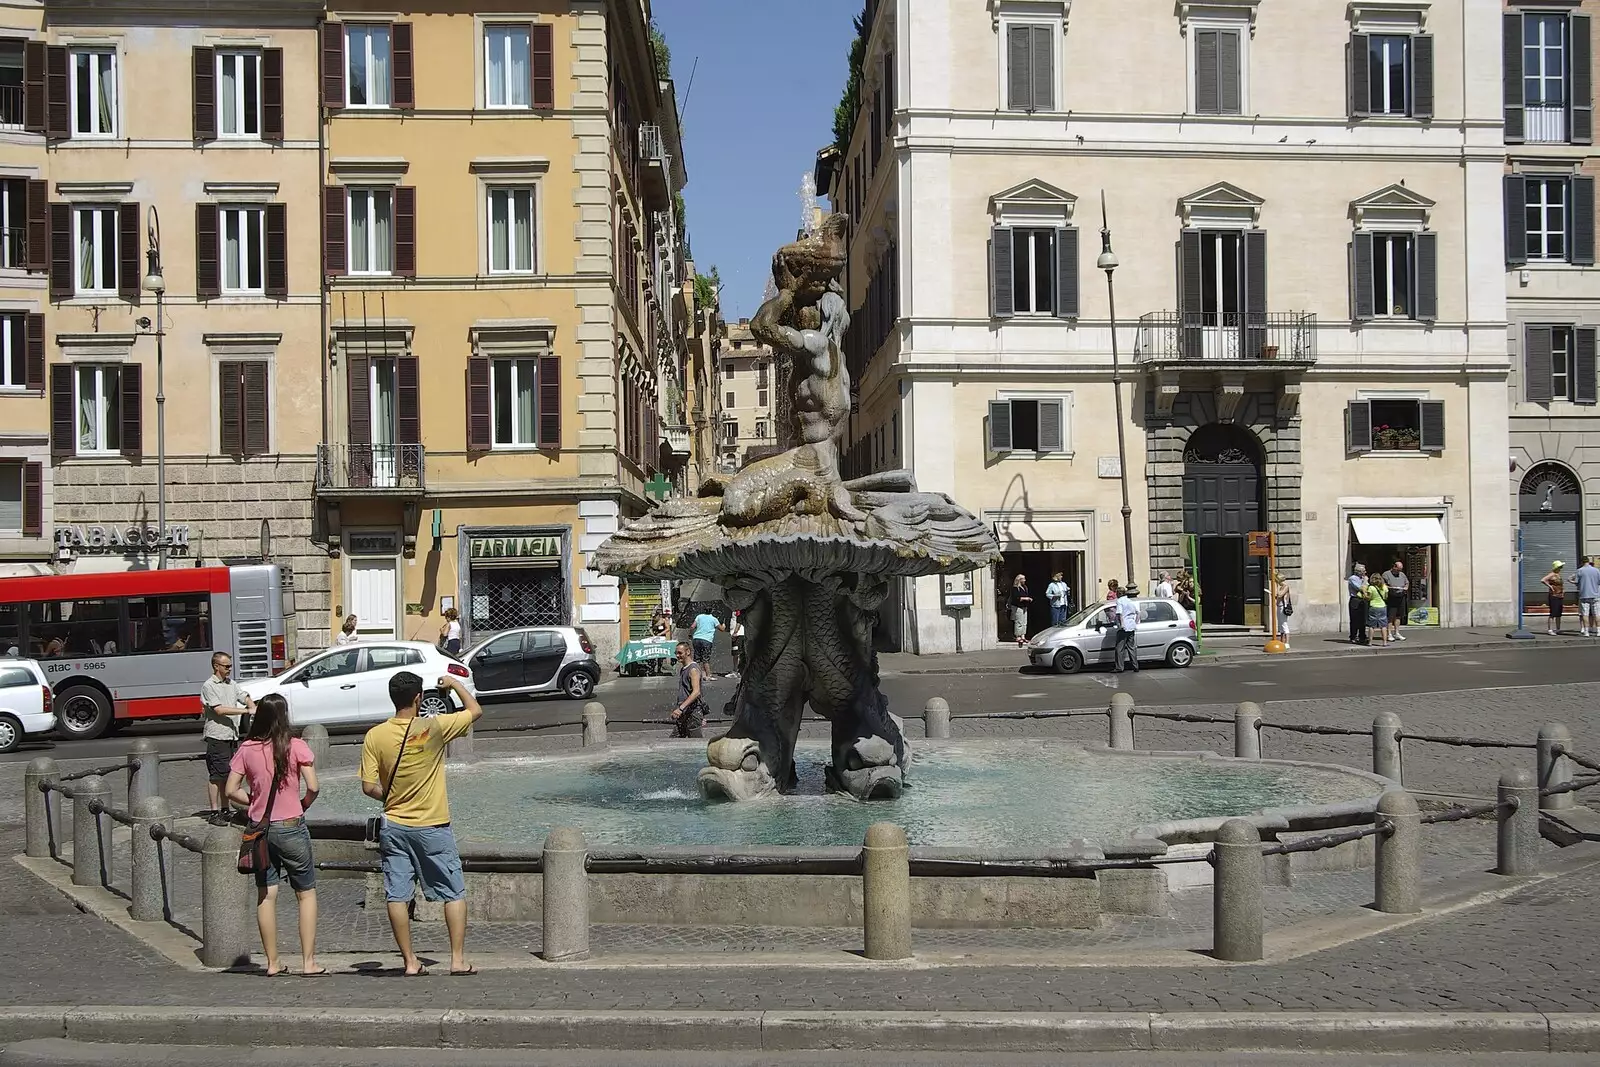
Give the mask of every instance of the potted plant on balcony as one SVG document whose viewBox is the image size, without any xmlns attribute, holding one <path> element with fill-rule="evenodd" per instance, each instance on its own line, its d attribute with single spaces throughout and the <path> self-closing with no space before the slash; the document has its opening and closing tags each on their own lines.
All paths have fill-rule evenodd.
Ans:
<svg viewBox="0 0 1600 1067">
<path fill-rule="evenodd" d="M 1374 428 L 1374 448 L 1382 450 L 1416 450 L 1420 443 L 1420 434 L 1415 428 L 1391 426 L 1386 424 Z"/>
<path fill-rule="evenodd" d="M 1274 343 L 1263 344 L 1261 351 L 1261 355 L 1264 360 L 1276 360 L 1279 354 L 1280 346 Z"/>
</svg>

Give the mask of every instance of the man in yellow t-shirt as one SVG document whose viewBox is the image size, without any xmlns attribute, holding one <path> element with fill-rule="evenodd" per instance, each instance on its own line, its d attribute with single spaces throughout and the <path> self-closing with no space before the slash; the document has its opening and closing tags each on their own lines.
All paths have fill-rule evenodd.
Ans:
<svg viewBox="0 0 1600 1067">
<path fill-rule="evenodd" d="M 360 770 L 363 793 L 383 803 L 384 817 L 379 841 L 389 919 L 408 977 L 426 973 L 412 947 L 409 912 L 414 880 L 421 880 L 426 900 L 444 900 L 444 913 L 451 950 L 451 975 L 475 975 L 476 971 L 464 958 L 466 918 L 465 883 L 459 851 L 451 829 L 444 766 L 446 744 L 465 734 L 482 715 L 482 708 L 460 679 L 447 675 L 439 679 L 438 687 L 455 692 L 464 706 L 464 711 L 427 718 L 419 717 L 424 682 L 413 672 L 398 672 L 389 682 L 390 698 L 396 710 L 394 717 L 371 728 L 364 738 Z"/>
</svg>

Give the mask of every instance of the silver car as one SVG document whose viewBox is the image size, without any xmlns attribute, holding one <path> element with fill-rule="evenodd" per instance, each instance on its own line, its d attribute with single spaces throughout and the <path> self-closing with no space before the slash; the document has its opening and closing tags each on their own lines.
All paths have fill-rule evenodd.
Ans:
<svg viewBox="0 0 1600 1067">
<path fill-rule="evenodd" d="M 1032 637 L 1027 648 L 1031 664 L 1036 667 L 1053 667 L 1057 673 L 1073 674 L 1086 665 L 1114 665 L 1117 628 L 1107 614 L 1108 601 L 1084 608 L 1061 625 L 1049 628 Z M 1197 647 L 1195 622 L 1189 612 L 1174 599 L 1140 598 L 1138 602 L 1137 652 L 1140 662 L 1163 661 L 1169 666 L 1183 668 L 1192 663 Z"/>
</svg>

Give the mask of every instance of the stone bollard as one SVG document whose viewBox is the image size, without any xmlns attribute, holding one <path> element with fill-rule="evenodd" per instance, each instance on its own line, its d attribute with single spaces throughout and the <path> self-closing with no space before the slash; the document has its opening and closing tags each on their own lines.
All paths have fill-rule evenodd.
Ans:
<svg viewBox="0 0 1600 1067">
<path fill-rule="evenodd" d="M 1414 798 L 1404 790 L 1394 789 L 1386 792 L 1378 799 L 1377 824 L 1392 827 L 1391 832 L 1376 834 L 1375 891 L 1375 911 L 1394 914 L 1413 914 L 1421 911 L 1421 870 L 1422 827 L 1420 810 Z"/>
<path fill-rule="evenodd" d="M 863 848 L 863 913 L 865 958 L 875 960 L 899 960 L 912 958 L 909 847 L 904 830 L 895 823 L 879 822 L 868 827 Z"/>
<path fill-rule="evenodd" d="M 129 766 L 127 793 L 127 809 L 131 812 L 141 799 L 159 795 L 160 753 L 153 739 L 141 737 L 133 740 L 126 758 Z"/>
<path fill-rule="evenodd" d="M 947 700 L 935 696 L 927 701 L 924 714 L 925 736 L 930 739 L 949 739 L 951 735 L 950 709 Z"/>
<path fill-rule="evenodd" d="M 1234 724 L 1235 732 L 1235 757 L 1246 759 L 1261 759 L 1261 749 L 1260 726 L 1263 717 L 1261 708 L 1255 702 L 1240 702 L 1236 707 Z"/>
<path fill-rule="evenodd" d="M 155 840 L 150 835 L 151 827 L 159 825 L 170 831 L 174 823 L 167 802 L 159 796 L 141 798 L 132 808 L 131 847 L 132 860 L 129 916 L 134 920 L 152 922 L 166 920 L 168 913 L 164 884 L 168 846 L 165 840 Z"/>
<path fill-rule="evenodd" d="M 1496 873 L 1511 876 L 1536 875 L 1540 873 L 1540 845 L 1538 788 L 1531 773 L 1524 768 L 1503 772 L 1498 784 L 1498 800 L 1501 807 L 1497 814 L 1497 858 Z"/>
<path fill-rule="evenodd" d="M 1571 747 L 1572 736 L 1565 724 L 1554 722 L 1541 726 L 1537 739 L 1537 782 L 1540 790 L 1568 784 L 1573 778 L 1573 764 L 1564 752 Z M 1576 793 L 1570 791 L 1562 794 L 1541 797 L 1539 804 L 1541 810 L 1558 810 L 1569 809 L 1577 805 Z"/>
<path fill-rule="evenodd" d="M 110 805 L 111 792 L 109 784 L 99 775 L 91 775 L 76 782 L 74 801 L 73 861 L 72 884 L 80 886 L 103 886 L 109 884 L 112 864 L 111 820 L 107 816 L 94 814 L 90 809 L 90 801 L 98 801 L 103 805 Z"/>
<path fill-rule="evenodd" d="M 204 966 L 223 969 L 248 964 L 254 931 L 255 897 L 253 879 L 238 872 L 237 863 L 242 834 L 235 826 L 213 827 L 205 837 L 201 856 L 202 928 L 201 962 Z"/>
<path fill-rule="evenodd" d="M 37 757 L 28 763 L 24 776 L 25 854 L 33 858 L 49 858 L 53 853 L 53 846 L 60 841 L 58 820 L 54 817 L 60 806 L 60 798 L 58 794 L 53 798 L 40 788 L 41 784 L 59 782 L 60 773 L 56 761 L 49 757 Z"/>
<path fill-rule="evenodd" d="M 607 744 L 607 728 L 606 709 L 601 702 L 589 702 L 584 706 L 582 714 L 582 747 L 589 747 Z"/>
<path fill-rule="evenodd" d="M 1398 715 L 1388 711 L 1378 713 L 1374 718 L 1372 730 L 1373 744 L 1373 772 L 1398 783 L 1402 782 L 1403 773 L 1400 740 L 1402 724 Z"/>
<path fill-rule="evenodd" d="M 1119 692 L 1112 695 L 1108 711 L 1110 720 L 1110 749 L 1130 752 L 1135 748 L 1134 733 L 1133 711 L 1135 704 L 1134 699 L 1126 693 Z"/>
<path fill-rule="evenodd" d="M 328 773 L 327 763 L 330 751 L 330 741 L 327 729 L 323 724 L 313 723 L 304 727 L 301 733 L 301 739 L 311 750 L 314 763 L 320 773 Z"/>
<path fill-rule="evenodd" d="M 589 957 L 589 897 L 586 865 L 587 849 L 583 832 L 572 828 L 552 828 L 544 843 L 542 857 L 543 909 L 543 958 L 548 962 L 578 961 Z"/>
<path fill-rule="evenodd" d="M 1213 906 L 1213 954 L 1216 959 L 1235 962 L 1252 962 L 1262 959 L 1264 943 L 1263 888 L 1263 862 L 1260 833 L 1255 826 L 1243 819 L 1230 819 L 1221 826 L 1214 843 L 1215 855 Z"/>
</svg>

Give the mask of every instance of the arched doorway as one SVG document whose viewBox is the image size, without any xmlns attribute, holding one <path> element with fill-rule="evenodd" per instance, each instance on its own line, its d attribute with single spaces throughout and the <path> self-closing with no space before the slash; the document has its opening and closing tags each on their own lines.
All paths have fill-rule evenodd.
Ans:
<svg viewBox="0 0 1600 1067">
<path fill-rule="evenodd" d="M 1212 423 L 1195 430 L 1184 452 L 1185 467 L 1183 489 L 1185 533 L 1196 535 L 1202 622 L 1213 625 L 1261 625 L 1261 593 L 1265 579 L 1263 559 L 1247 555 L 1247 534 L 1265 528 L 1263 455 L 1260 443 L 1249 431 L 1232 424 Z"/>
<path fill-rule="evenodd" d="M 1572 569 L 1582 551 L 1582 486 L 1575 474 L 1563 465 L 1547 462 L 1534 466 L 1521 481 L 1518 501 L 1524 563 L 1522 574 L 1522 599 L 1524 612 L 1543 613 L 1547 610 L 1547 591 L 1541 580 L 1555 560 L 1562 560 Z"/>
</svg>

